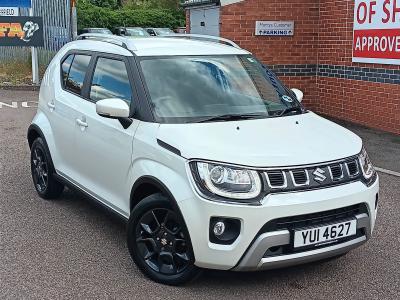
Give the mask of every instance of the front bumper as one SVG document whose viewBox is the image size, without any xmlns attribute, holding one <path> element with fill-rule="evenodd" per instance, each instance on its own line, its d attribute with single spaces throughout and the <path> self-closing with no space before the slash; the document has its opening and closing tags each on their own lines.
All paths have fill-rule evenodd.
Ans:
<svg viewBox="0 0 400 300">
<path fill-rule="evenodd" d="M 357 222 L 357 230 L 362 229 L 365 234 L 348 241 L 331 246 L 297 253 L 268 257 L 264 257 L 264 255 L 270 248 L 284 246 L 290 244 L 290 239 L 291 235 L 289 230 L 284 230 L 265 233 L 260 235 L 255 241 L 238 264 L 233 270 L 236 271 L 247 271 L 262 270 L 286 267 L 318 260 L 339 255 L 347 252 L 357 247 L 366 242 L 369 237 L 371 232 L 370 227 L 370 219 L 367 213 L 355 215 Z"/>
<path fill-rule="evenodd" d="M 291 193 L 273 194 L 267 196 L 262 202 L 262 206 L 236 205 L 205 200 L 196 194 L 191 198 L 179 202 L 179 206 L 185 219 L 191 238 L 196 265 L 203 268 L 242 271 L 259 270 L 284 267 L 317 260 L 342 254 L 362 244 L 370 238 L 374 227 L 376 215 L 375 201 L 379 190 L 379 178 L 369 188 L 360 182 L 356 182 L 324 189 Z M 310 214 L 328 211 L 351 206 L 361 204 L 366 207 L 366 211 L 358 213 L 352 216 L 357 218 L 357 228 L 362 230 L 363 234 L 359 234 L 353 239 L 329 246 L 301 252 L 287 253 L 264 257 L 267 250 L 271 248 L 290 244 L 290 230 L 282 229 L 262 232 L 262 228 L 269 222 L 281 218 Z M 241 224 L 240 234 L 232 245 L 224 245 L 211 243 L 209 237 L 209 225 L 211 217 L 223 217 L 239 219 Z"/>
</svg>

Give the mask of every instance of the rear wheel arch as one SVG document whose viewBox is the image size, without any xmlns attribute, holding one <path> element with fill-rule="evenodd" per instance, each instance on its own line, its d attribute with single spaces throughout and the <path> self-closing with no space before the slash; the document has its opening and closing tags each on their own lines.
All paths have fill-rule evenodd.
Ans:
<svg viewBox="0 0 400 300">
<path fill-rule="evenodd" d="M 50 163 L 53 169 L 54 169 L 54 164 L 52 158 L 51 152 L 44 134 L 43 132 L 38 125 L 34 124 L 31 124 L 28 129 L 27 137 L 30 150 L 32 147 L 32 145 L 35 140 L 40 137 L 42 139 L 50 157 Z"/>
<path fill-rule="evenodd" d="M 31 148 L 33 143 L 36 139 L 40 137 L 44 142 L 46 147 L 50 154 L 50 149 L 45 135 L 41 128 L 36 124 L 31 124 L 28 129 L 27 136 L 29 147 Z"/>
<path fill-rule="evenodd" d="M 47 143 L 43 133 L 41 129 L 35 124 L 31 124 L 28 129 L 27 137 L 29 146 L 31 148 L 34 141 L 39 137 L 41 137 L 46 144 L 47 147 Z"/>
</svg>

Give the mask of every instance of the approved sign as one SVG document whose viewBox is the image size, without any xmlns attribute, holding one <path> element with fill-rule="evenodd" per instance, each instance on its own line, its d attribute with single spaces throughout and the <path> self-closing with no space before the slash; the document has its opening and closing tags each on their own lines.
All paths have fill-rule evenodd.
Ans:
<svg viewBox="0 0 400 300">
<path fill-rule="evenodd" d="M 400 0 L 355 0 L 354 16 L 353 62 L 391 64 L 400 65 Z"/>
</svg>

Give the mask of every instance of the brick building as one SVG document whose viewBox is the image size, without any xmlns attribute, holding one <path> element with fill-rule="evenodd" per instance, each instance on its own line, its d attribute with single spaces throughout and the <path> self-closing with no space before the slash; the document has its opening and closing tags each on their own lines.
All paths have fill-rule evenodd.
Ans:
<svg viewBox="0 0 400 300">
<path fill-rule="evenodd" d="M 273 69 L 288 86 L 301 88 L 305 93 L 305 105 L 316 112 L 391 132 L 400 134 L 400 0 L 228 0 L 190 0 L 185 2 L 188 32 L 218 35 L 231 39 L 250 51 L 262 61 Z M 363 63 L 353 61 L 353 31 L 355 8 L 358 13 L 357 17 L 360 23 L 374 22 L 374 18 L 379 21 L 387 19 L 392 25 L 384 24 L 384 28 L 389 28 L 393 38 L 386 40 L 391 42 L 391 52 L 364 55 L 381 57 L 375 60 L 367 58 L 360 59 Z M 294 34 L 289 36 L 256 36 L 256 21 L 294 21 Z M 385 43 L 377 39 L 377 46 L 382 45 L 388 47 Z M 383 5 L 381 11 L 377 13 L 379 4 Z M 381 59 L 390 55 L 390 60 Z"/>
</svg>

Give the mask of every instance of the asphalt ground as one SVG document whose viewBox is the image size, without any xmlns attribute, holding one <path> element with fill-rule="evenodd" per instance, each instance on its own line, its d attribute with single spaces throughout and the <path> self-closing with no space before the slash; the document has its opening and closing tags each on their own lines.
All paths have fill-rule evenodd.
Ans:
<svg viewBox="0 0 400 300">
<path fill-rule="evenodd" d="M 199 279 L 182 287 L 170 287 L 157 284 L 145 278 L 130 259 L 126 245 L 125 224 L 75 192 L 66 189 L 60 200 L 51 202 L 42 200 L 37 196 L 31 181 L 29 162 L 29 150 L 26 140 L 26 130 L 35 113 L 35 108 L 23 107 L 23 102 L 37 100 L 37 92 L 0 91 L 0 104 L 17 101 L 17 108 L 2 106 L 0 110 L 0 299 L 259 299 L 400 299 L 400 224 L 399 220 L 400 204 L 400 177 L 380 173 L 381 195 L 379 215 L 373 238 L 363 246 L 336 260 L 315 263 L 279 270 L 248 273 L 205 271 Z M 388 169 L 398 168 L 400 157 L 399 137 L 372 130 L 355 127 L 357 133 L 367 138 L 367 147 L 376 165 Z"/>
</svg>

